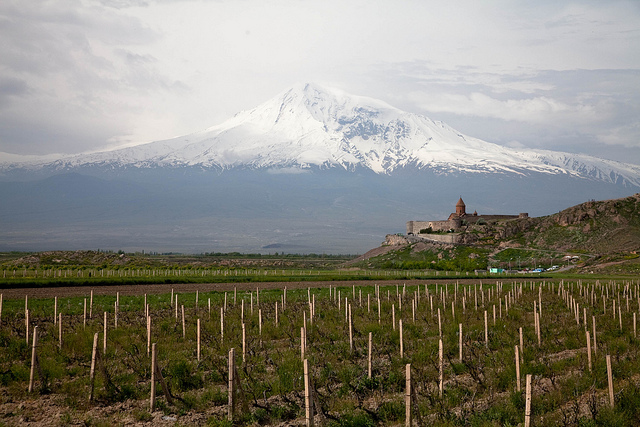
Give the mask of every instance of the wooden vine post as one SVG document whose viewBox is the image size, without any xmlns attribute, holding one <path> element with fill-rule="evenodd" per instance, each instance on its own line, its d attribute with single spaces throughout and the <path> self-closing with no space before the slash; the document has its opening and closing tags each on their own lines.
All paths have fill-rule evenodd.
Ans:
<svg viewBox="0 0 640 427">
<path fill-rule="evenodd" d="M 412 389 L 411 382 L 411 364 L 406 364 L 405 370 L 406 372 L 406 376 L 405 399 L 405 426 L 410 427 L 412 424 L 412 412 L 411 403 L 412 399 L 411 393 Z"/>
<path fill-rule="evenodd" d="M 459 362 L 462 363 L 463 359 L 463 340 L 462 327 L 462 323 L 459 323 Z"/>
<path fill-rule="evenodd" d="M 186 326 L 184 309 L 184 305 L 181 305 L 182 323 L 182 334 L 184 340 L 186 337 Z"/>
<path fill-rule="evenodd" d="M 107 343 L 107 313 L 105 310 L 104 314 L 103 329 L 103 355 L 106 355 Z"/>
<path fill-rule="evenodd" d="M 200 318 L 197 318 L 197 361 L 200 362 L 201 358 L 201 323 Z"/>
<path fill-rule="evenodd" d="M 164 394 L 169 404 L 173 404 L 173 400 L 162 374 L 157 362 L 157 350 L 156 343 L 153 343 L 151 352 L 152 354 L 151 381 L 150 411 L 153 412 L 154 410 L 156 398 L 156 382 L 159 381 L 161 385 Z"/>
<path fill-rule="evenodd" d="M 60 312 L 58 315 L 58 320 L 59 344 L 58 342 L 59 350 L 63 349 L 62 348 L 62 315 Z"/>
<path fill-rule="evenodd" d="M 372 332 L 369 332 L 368 351 L 368 378 L 371 379 L 372 377 Z"/>
<path fill-rule="evenodd" d="M 607 376 L 608 380 L 608 385 L 609 399 L 610 405 L 613 409 L 614 405 L 614 395 L 613 382 L 612 373 L 611 360 L 610 355 L 606 355 Z"/>
<path fill-rule="evenodd" d="M 220 326 L 221 338 L 221 342 L 225 341 L 224 340 L 224 309 L 222 306 L 220 309 Z"/>
<path fill-rule="evenodd" d="M 233 421 L 235 410 L 236 399 L 235 398 L 235 376 L 236 372 L 235 365 L 235 349 L 231 348 L 229 352 L 228 367 L 229 371 L 228 382 L 228 420 Z"/>
<path fill-rule="evenodd" d="M 489 344 L 488 339 L 488 323 L 487 312 L 485 309 L 484 314 L 484 329 L 485 345 L 488 349 Z"/>
<path fill-rule="evenodd" d="M 314 427 L 314 412 L 313 403 L 311 382 L 308 361 L 306 358 L 303 362 L 304 374 L 305 400 L 305 411 L 306 427 Z"/>
<path fill-rule="evenodd" d="M 29 311 L 27 308 L 25 311 L 25 325 L 26 333 L 25 338 L 27 346 L 29 343 Z"/>
<path fill-rule="evenodd" d="M 519 348 L 517 344 L 515 347 L 515 356 L 516 376 L 516 386 L 517 392 L 521 392 L 520 370 L 520 363 Z"/>
<path fill-rule="evenodd" d="M 525 422 L 524 427 L 530 427 L 531 423 L 531 374 L 526 374 L 525 401 Z"/>
<path fill-rule="evenodd" d="M 33 338 L 32 351 L 31 364 L 29 386 L 28 391 L 30 394 L 33 390 L 34 379 L 36 366 L 40 374 L 40 369 L 38 361 L 37 353 L 38 339 L 38 326 L 35 326 L 33 330 Z"/>
<path fill-rule="evenodd" d="M 353 351 L 353 328 L 352 315 L 352 311 L 351 304 L 349 304 L 348 307 L 348 312 L 349 332 L 349 337 L 350 351 Z"/>
<path fill-rule="evenodd" d="M 588 369 L 591 374 L 592 371 L 592 362 L 591 349 L 591 345 L 590 334 L 588 330 L 587 329 L 586 334 L 587 349 L 588 361 Z"/>
<path fill-rule="evenodd" d="M 523 356 L 524 357 L 522 353 L 524 352 L 524 348 L 523 343 L 524 343 L 523 338 L 523 331 L 522 327 L 519 327 L 519 350 L 521 354 L 521 360 L 523 360 Z"/>
<path fill-rule="evenodd" d="M 93 402 L 94 388 L 94 382 L 95 374 L 96 360 L 98 356 L 98 352 L 97 352 L 99 333 L 95 332 L 94 336 L 92 354 L 91 362 L 90 377 L 90 395 L 89 400 Z"/>
<path fill-rule="evenodd" d="M 147 356 L 151 355 L 150 354 L 151 344 L 151 324 L 152 320 L 151 319 L 151 315 L 147 316 Z"/>
<path fill-rule="evenodd" d="M 153 343 L 152 347 L 151 356 L 151 379 L 150 402 L 150 411 L 153 412 L 155 407 L 156 395 L 156 372 L 157 360 L 156 343 Z"/>
<path fill-rule="evenodd" d="M 597 356 L 597 349 L 596 330 L 596 325 L 595 316 L 592 316 L 593 332 L 593 346 L 594 356 Z"/>
<path fill-rule="evenodd" d="M 443 396 L 444 372 L 443 371 L 444 364 L 443 357 L 443 343 L 442 339 L 439 339 L 439 397 L 442 398 Z"/>
<path fill-rule="evenodd" d="M 242 323 L 242 357 L 243 365 L 246 361 L 246 332 L 245 323 Z"/>
<path fill-rule="evenodd" d="M 403 336 L 403 324 L 402 319 L 399 319 L 399 331 L 400 351 L 400 358 L 403 358 L 404 356 Z"/>
</svg>

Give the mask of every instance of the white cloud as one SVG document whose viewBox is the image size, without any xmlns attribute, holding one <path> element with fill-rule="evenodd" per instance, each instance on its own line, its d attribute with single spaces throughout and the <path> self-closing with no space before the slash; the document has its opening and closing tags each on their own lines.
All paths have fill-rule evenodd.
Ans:
<svg viewBox="0 0 640 427">
<path fill-rule="evenodd" d="M 425 94 L 414 94 L 414 98 L 423 99 L 419 105 L 422 109 L 434 112 L 443 112 L 482 117 L 498 118 L 504 120 L 512 120 L 542 123 L 560 115 L 567 117 L 572 116 L 574 121 L 592 120 L 596 118 L 595 109 L 589 105 L 572 105 L 544 96 L 522 99 L 512 99 L 500 100 L 478 92 L 473 92 L 469 95 L 447 94 L 442 94 L 434 96 Z"/>
</svg>

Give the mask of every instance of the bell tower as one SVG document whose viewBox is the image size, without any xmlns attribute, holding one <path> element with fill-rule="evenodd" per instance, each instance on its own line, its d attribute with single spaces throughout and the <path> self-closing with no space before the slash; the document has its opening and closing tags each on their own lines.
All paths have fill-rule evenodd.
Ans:
<svg viewBox="0 0 640 427">
<path fill-rule="evenodd" d="M 456 205 L 456 215 L 461 216 L 467 215 L 466 214 L 466 206 L 461 197 L 460 196 L 459 200 Z"/>
</svg>

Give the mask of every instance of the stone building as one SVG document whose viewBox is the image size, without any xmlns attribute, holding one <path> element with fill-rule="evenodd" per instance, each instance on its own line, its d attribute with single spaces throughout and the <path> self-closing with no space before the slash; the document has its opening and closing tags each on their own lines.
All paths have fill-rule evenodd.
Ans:
<svg viewBox="0 0 640 427">
<path fill-rule="evenodd" d="M 479 215 L 476 210 L 471 214 L 466 214 L 466 206 L 461 196 L 455 206 L 455 212 L 451 213 L 447 220 L 425 221 L 408 221 L 406 225 L 407 235 L 428 235 L 434 232 L 454 232 L 461 231 L 465 226 L 475 224 L 479 221 L 509 220 L 528 217 L 528 213 L 521 213 L 518 215 Z"/>
</svg>

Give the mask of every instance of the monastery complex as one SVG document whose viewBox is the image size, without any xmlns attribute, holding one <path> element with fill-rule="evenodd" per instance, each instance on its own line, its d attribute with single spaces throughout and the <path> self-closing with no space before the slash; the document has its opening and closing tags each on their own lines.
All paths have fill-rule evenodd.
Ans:
<svg viewBox="0 0 640 427">
<path fill-rule="evenodd" d="M 452 232 L 453 233 L 461 231 L 467 226 L 476 224 L 480 225 L 489 221 L 497 221 L 510 220 L 528 217 L 528 213 L 521 213 L 518 215 L 480 215 L 475 211 L 471 214 L 466 213 L 466 206 L 461 196 L 455 207 L 455 212 L 450 214 L 447 220 L 423 221 L 408 221 L 406 225 L 407 235 L 419 235 L 426 237 L 432 233 Z M 443 240 L 441 239 L 432 239 L 435 240 Z"/>
</svg>

